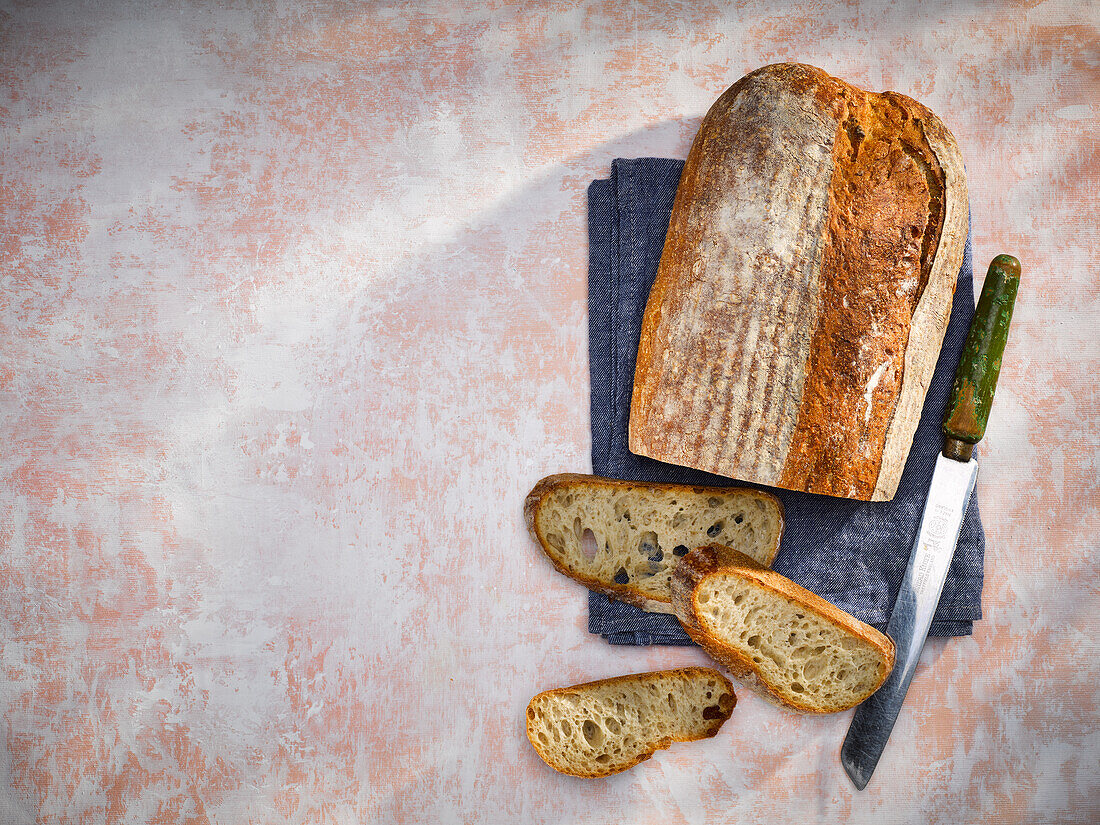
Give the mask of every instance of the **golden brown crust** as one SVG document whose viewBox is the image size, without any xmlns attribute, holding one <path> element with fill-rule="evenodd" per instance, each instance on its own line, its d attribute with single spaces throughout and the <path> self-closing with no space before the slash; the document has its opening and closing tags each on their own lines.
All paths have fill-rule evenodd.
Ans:
<svg viewBox="0 0 1100 825">
<path fill-rule="evenodd" d="M 820 276 L 828 300 L 823 302 L 810 346 L 798 418 L 779 483 L 781 487 L 837 496 L 871 499 L 880 470 L 881 452 L 892 415 L 872 414 L 874 408 L 890 411 L 901 388 L 910 321 L 927 283 L 942 224 L 942 170 L 924 140 L 919 119 L 932 116 L 923 106 L 900 96 L 869 95 L 836 80 L 839 89 L 848 91 L 842 124 L 833 147 L 833 172 L 828 191 L 828 223 Z M 868 330 L 882 322 L 879 336 L 853 335 L 853 330 Z M 866 418 L 861 427 L 832 427 L 831 422 L 849 422 Z M 900 240 L 886 245 L 881 239 L 900 228 Z"/>
<path fill-rule="evenodd" d="M 714 678 L 724 685 L 733 701 L 727 712 L 719 707 L 718 715 L 711 726 L 700 736 L 687 738 L 665 737 L 654 741 L 653 747 L 632 761 L 608 769 L 582 773 L 567 771 L 556 765 L 553 756 L 542 747 L 531 727 L 531 713 L 527 714 L 526 734 L 529 740 L 543 761 L 562 772 L 583 778 L 601 778 L 625 771 L 649 759 L 659 750 L 667 749 L 674 742 L 698 741 L 714 737 L 731 715 L 736 705 L 736 695 L 732 683 L 723 674 L 711 668 L 696 666 L 690 666 L 668 670 L 624 675 L 543 691 L 530 700 L 528 708 L 542 697 L 566 694 L 582 689 L 601 686 L 644 681 L 646 677 L 662 677 L 680 675 L 691 678 Z"/>
<path fill-rule="evenodd" d="M 804 712 L 824 712 L 819 708 L 781 693 L 763 677 L 750 658 L 711 636 L 700 624 L 695 596 L 703 582 L 712 575 L 733 574 L 772 591 L 818 615 L 846 632 L 871 644 L 882 656 L 880 670 L 870 690 L 856 701 L 862 701 L 879 688 L 889 675 L 895 661 L 895 645 L 889 637 L 771 569 L 762 567 L 749 557 L 731 548 L 720 545 L 708 545 L 689 552 L 680 562 L 672 576 L 672 599 L 675 613 L 689 636 L 717 662 L 727 668 L 734 677 L 775 704 Z"/>
<path fill-rule="evenodd" d="M 919 121 L 926 143 L 939 164 L 942 175 L 943 217 L 939 240 L 927 277 L 927 285 L 913 314 L 904 360 L 903 381 L 881 454 L 881 465 L 872 500 L 890 500 L 895 495 L 922 410 L 924 398 L 938 359 L 941 345 L 950 317 L 957 277 L 962 264 L 969 227 L 968 190 L 961 153 L 953 136 L 938 117 L 921 106 L 926 115 Z"/>
<path fill-rule="evenodd" d="M 778 509 L 779 525 L 774 544 L 767 559 L 768 564 L 772 563 L 779 550 L 784 524 L 783 504 L 774 495 L 748 488 L 734 487 L 713 487 L 624 481 L 583 474 L 563 473 L 547 476 L 540 480 L 526 497 L 524 504 L 524 518 L 529 532 L 542 549 L 544 554 L 558 572 L 582 584 L 590 590 L 603 593 L 623 602 L 651 612 L 672 613 L 671 601 L 655 599 L 630 584 L 608 583 L 584 574 L 567 566 L 553 553 L 551 545 L 538 525 L 538 511 L 551 495 L 570 485 L 580 484 L 614 490 L 623 490 L 635 488 L 654 488 L 667 491 L 689 490 L 704 494 L 712 493 L 724 495 L 735 491 L 741 494 L 750 494 L 770 502 Z"/>
<path fill-rule="evenodd" d="M 630 449 L 636 453 L 730 477 L 792 489 L 867 500 L 889 500 L 896 490 L 946 326 L 966 234 L 966 188 L 961 159 L 949 132 L 930 110 L 901 94 L 866 92 L 810 66 L 780 63 L 748 74 L 721 96 L 705 117 L 682 174 L 665 247 L 643 321 L 630 416 Z"/>
</svg>

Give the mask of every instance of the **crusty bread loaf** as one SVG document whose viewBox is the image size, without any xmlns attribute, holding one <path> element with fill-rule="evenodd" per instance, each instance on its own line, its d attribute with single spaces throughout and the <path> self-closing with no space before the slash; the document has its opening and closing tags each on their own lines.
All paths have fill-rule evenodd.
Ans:
<svg viewBox="0 0 1100 825">
<path fill-rule="evenodd" d="M 786 578 L 731 548 L 710 544 L 688 554 L 673 572 L 672 591 L 676 614 L 692 639 L 741 681 L 770 700 L 801 711 L 827 713 L 845 710 L 863 701 L 882 685 L 894 665 L 895 644 L 886 636 Z"/>
<path fill-rule="evenodd" d="M 762 68 L 741 79 L 714 104 L 702 124 L 683 170 L 659 269 L 647 303 L 638 354 L 629 426 L 629 447 L 633 453 L 738 479 L 791 489 L 864 500 L 889 500 L 896 491 L 947 325 L 967 231 L 967 190 L 960 153 L 950 132 L 930 110 L 900 93 L 868 93 L 808 65 L 780 64 Z"/>
<path fill-rule="evenodd" d="M 629 675 L 542 692 L 533 698 L 527 707 L 527 736 L 541 758 L 557 771 L 581 777 L 601 777 L 621 772 L 651 757 L 656 750 L 667 748 L 673 743 L 713 737 L 731 713 L 737 701 L 731 683 L 714 669 L 690 667 L 681 669 Z"/>
<path fill-rule="evenodd" d="M 763 564 L 770 566 L 778 550 L 783 527 L 782 506 L 773 495 L 743 488 L 718 488 L 626 482 L 579 474 L 557 474 L 542 479 L 526 498 L 524 509 L 527 526 L 557 570 L 591 588 L 652 612 L 672 613 L 669 576 L 678 559 L 694 548 L 714 541 L 735 547 Z"/>
</svg>

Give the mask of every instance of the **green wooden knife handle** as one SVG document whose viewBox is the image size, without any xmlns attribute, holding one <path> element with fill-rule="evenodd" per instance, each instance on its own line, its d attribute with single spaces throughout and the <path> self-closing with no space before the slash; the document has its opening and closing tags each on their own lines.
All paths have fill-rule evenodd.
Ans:
<svg viewBox="0 0 1100 825">
<path fill-rule="evenodd" d="M 974 446 L 984 435 L 999 374 L 1020 277 L 1020 262 L 1015 257 L 1002 254 L 993 259 L 989 267 L 954 379 L 954 383 L 943 425 L 945 456 L 968 461 Z"/>
</svg>

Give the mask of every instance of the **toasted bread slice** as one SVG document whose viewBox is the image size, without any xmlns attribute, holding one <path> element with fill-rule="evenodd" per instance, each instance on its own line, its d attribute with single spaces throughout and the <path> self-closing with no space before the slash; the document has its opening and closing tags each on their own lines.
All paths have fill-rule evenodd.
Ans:
<svg viewBox="0 0 1100 825">
<path fill-rule="evenodd" d="M 528 738 L 542 759 L 554 769 L 570 775 L 593 778 L 611 775 L 632 767 L 675 742 L 692 741 L 715 736 L 737 703 L 731 682 L 715 670 L 700 667 L 628 675 L 546 691 L 533 697 L 526 712 Z"/>
<path fill-rule="evenodd" d="M 718 542 L 735 547 L 768 567 L 778 551 L 783 528 L 783 509 L 777 497 L 746 488 L 699 487 L 618 481 L 582 474 L 557 474 L 542 479 L 526 498 L 524 509 L 527 526 L 557 570 L 590 588 L 652 612 L 671 613 L 670 574 L 679 558 L 703 544 Z"/>
<path fill-rule="evenodd" d="M 788 579 L 731 548 L 711 544 L 689 553 L 677 566 L 672 576 L 672 596 L 676 614 L 692 639 L 743 683 L 772 701 L 800 711 L 824 713 L 842 711 L 863 701 L 882 685 L 893 667 L 896 649 L 890 638 Z"/>
</svg>

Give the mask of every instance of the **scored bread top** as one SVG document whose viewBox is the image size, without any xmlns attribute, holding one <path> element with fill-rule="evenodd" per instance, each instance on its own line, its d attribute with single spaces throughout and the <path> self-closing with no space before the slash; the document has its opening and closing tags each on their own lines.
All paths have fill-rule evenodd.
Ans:
<svg viewBox="0 0 1100 825">
<path fill-rule="evenodd" d="M 691 638 L 746 685 L 777 703 L 801 711 L 827 713 L 847 709 L 864 700 L 883 684 L 894 664 L 895 650 L 892 639 L 790 580 L 729 547 L 709 545 L 689 553 L 674 570 L 672 587 L 674 610 Z"/>
<path fill-rule="evenodd" d="M 770 565 L 778 551 L 783 528 L 783 506 L 770 494 L 743 488 L 725 488 L 628 482 L 579 474 L 557 474 L 542 479 L 526 498 L 524 510 L 529 529 L 557 570 L 592 589 L 653 612 L 671 613 L 670 577 L 677 560 L 693 548 L 715 541 L 734 546 L 766 565 Z"/>
<path fill-rule="evenodd" d="M 558 771 L 581 777 L 600 777 L 624 771 L 674 743 L 713 737 L 732 712 L 737 700 L 729 680 L 712 668 L 688 667 L 679 669 L 622 676 L 546 691 L 535 696 L 527 707 L 527 736 L 542 759 Z"/>
<path fill-rule="evenodd" d="M 866 92 L 808 65 L 776 64 L 748 74 L 723 94 L 705 117 L 683 170 L 658 272 L 647 303 L 639 346 L 629 424 L 629 448 L 633 453 L 742 480 L 790 489 L 865 500 L 889 500 L 896 491 L 947 325 L 967 232 L 967 189 L 961 156 L 951 133 L 929 109 L 902 94 Z"/>
</svg>

